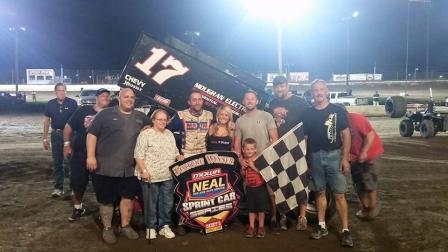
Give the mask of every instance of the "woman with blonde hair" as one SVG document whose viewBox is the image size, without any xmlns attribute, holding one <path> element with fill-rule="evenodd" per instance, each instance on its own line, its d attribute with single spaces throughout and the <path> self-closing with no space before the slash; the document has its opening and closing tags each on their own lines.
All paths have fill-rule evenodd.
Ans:
<svg viewBox="0 0 448 252">
<path fill-rule="evenodd" d="M 235 124 L 233 121 L 233 114 L 231 108 L 228 106 L 222 106 L 217 109 L 216 115 L 216 122 L 211 125 L 208 132 L 206 140 L 207 146 L 207 151 L 232 151 L 232 140 L 234 136 L 235 128 Z"/>
</svg>

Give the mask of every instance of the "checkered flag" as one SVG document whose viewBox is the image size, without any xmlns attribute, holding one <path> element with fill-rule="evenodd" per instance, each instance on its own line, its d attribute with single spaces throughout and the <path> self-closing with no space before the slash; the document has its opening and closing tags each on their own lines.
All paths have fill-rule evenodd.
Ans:
<svg viewBox="0 0 448 252">
<path fill-rule="evenodd" d="M 255 161 L 255 165 L 258 169 L 264 179 L 274 192 L 276 204 L 280 212 L 285 213 L 298 207 L 299 203 L 303 203 L 307 201 L 308 189 L 307 172 L 308 168 L 305 156 L 306 154 L 306 145 L 304 137 L 303 123 L 299 123 L 287 133 L 267 148 L 259 155 Z"/>
</svg>

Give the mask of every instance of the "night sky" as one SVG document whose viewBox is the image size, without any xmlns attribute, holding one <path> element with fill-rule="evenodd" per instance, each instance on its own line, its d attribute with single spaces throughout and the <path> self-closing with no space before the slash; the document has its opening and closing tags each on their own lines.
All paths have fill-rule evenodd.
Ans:
<svg viewBox="0 0 448 252">
<path fill-rule="evenodd" d="M 14 38 L 8 27 L 16 25 L 26 26 L 27 31 L 20 34 L 20 68 L 58 68 L 62 63 L 66 69 L 122 69 L 141 31 L 161 39 L 168 33 L 187 42 L 189 38 L 183 34 L 187 29 L 202 32 L 196 46 L 204 52 L 219 59 L 236 65 L 247 71 L 275 71 L 277 67 L 276 25 L 274 21 L 249 17 L 241 0 L 161 0 L 157 1 L 129 0 L 39 0 L 20 1 L 0 0 L 0 70 L 9 70 L 14 68 Z M 357 9 L 360 13 L 359 18 L 350 21 L 351 29 L 351 72 L 372 72 L 376 61 L 377 73 L 404 72 L 405 60 L 407 0 L 317 0 L 313 8 L 292 22 L 284 24 L 283 39 L 284 63 L 292 71 L 310 71 L 313 77 L 327 77 L 334 73 L 343 73 L 345 69 L 346 41 L 346 23 L 341 20 Z M 428 16 L 430 31 L 430 70 L 448 72 L 448 0 L 433 0 L 426 11 L 424 3 L 412 3 L 410 8 L 409 69 L 425 69 L 426 23 Z"/>
</svg>

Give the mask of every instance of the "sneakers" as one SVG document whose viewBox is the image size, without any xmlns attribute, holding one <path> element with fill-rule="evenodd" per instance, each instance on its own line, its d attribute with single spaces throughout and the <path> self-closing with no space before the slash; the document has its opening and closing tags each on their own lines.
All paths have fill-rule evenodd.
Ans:
<svg viewBox="0 0 448 252">
<path fill-rule="evenodd" d="M 319 239 L 323 237 L 328 235 L 328 232 L 327 228 L 323 228 L 319 225 L 317 225 L 316 229 L 315 227 L 312 233 L 311 234 L 311 238 L 314 239 Z"/>
<path fill-rule="evenodd" d="M 361 209 L 362 210 L 357 211 L 355 215 L 356 217 L 362 220 L 364 220 L 368 218 L 368 214 L 366 213 Z"/>
<path fill-rule="evenodd" d="M 161 235 L 168 239 L 170 239 L 175 238 L 175 234 L 172 231 L 168 225 L 164 225 L 162 229 L 160 230 L 159 231 L 159 235 Z"/>
<path fill-rule="evenodd" d="M 264 238 L 265 236 L 265 231 L 264 227 L 259 227 L 257 231 L 257 233 L 256 237 L 259 238 Z"/>
<path fill-rule="evenodd" d="M 299 217 L 296 227 L 296 230 L 299 231 L 303 231 L 307 230 L 307 221 L 306 217 Z"/>
<path fill-rule="evenodd" d="M 113 244 L 117 242 L 117 239 L 112 228 L 110 227 L 108 228 L 104 228 L 102 232 L 102 237 L 105 243 L 109 244 Z"/>
<path fill-rule="evenodd" d="M 246 238 L 253 238 L 255 236 L 255 232 L 254 228 L 249 226 L 246 232 Z"/>
<path fill-rule="evenodd" d="M 186 235 L 186 231 L 183 225 L 178 225 L 176 229 L 176 231 L 177 235 L 182 236 Z"/>
<path fill-rule="evenodd" d="M 146 239 L 156 239 L 157 233 L 155 229 L 151 229 L 147 228 L 146 231 Z"/>
<path fill-rule="evenodd" d="M 341 237 L 341 246 L 348 247 L 353 247 L 353 242 L 350 231 L 346 230 L 342 232 Z"/>
<path fill-rule="evenodd" d="M 376 218 L 379 214 L 381 210 L 381 207 L 378 203 L 377 206 L 368 213 L 368 217 L 371 219 L 372 219 Z"/>
<path fill-rule="evenodd" d="M 370 211 L 366 212 L 361 209 L 355 214 L 357 218 L 361 219 L 362 220 L 371 220 L 375 218 L 379 215 L 381 209 L 379 205 L 376 205 L 378 206 Z"/>
<path fill-rule="evenodd" d="M 287 224 L 287 219 L 286 215 L 281 215 L 280 222 L 280 226 L 281 230 L 286 231 L 288 229 Z"/>
<path fill-rule="evenodd" d="M 62 197 L 64 194 L 63 190 L 59 189 L 54 189 L 54 190 L 51 195 L 51 197 L 56 198 Z"/>
<path fill-rule="evenodd" d="M 129 239 L 134 240 L 138 239 L 139 237 L 138 233 L 136 233 L 130 225 L 128 225 L 124 227 L 121 227 L 120 232 L 122 235 Z"/>
<path fill-rule="evenodd" d="M 73 212 L 71 216 L 71 217 L 68 218 L 69 223 L 70 222 L 78 220 L 86 213 L 86 209 L 84 208 L 79 209 L 73 208 Z"/>
</svg>

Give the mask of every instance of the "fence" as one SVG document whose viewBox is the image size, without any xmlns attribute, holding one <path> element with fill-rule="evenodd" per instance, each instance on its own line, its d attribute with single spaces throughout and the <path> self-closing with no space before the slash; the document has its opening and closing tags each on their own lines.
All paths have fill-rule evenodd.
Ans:
<svg viewBox="0 0 448 252">
<path fill-rule="evenodd" d="M 70 69 L 63 69 L 64 83 L 69 84 L 117 84 L 122 70 L 92 70 L 80 69 L 76 70 Z M 0 70 L 0 84 L 14 84 L 14 71 Z M 26 84 L 26 69 L 19 71 L 19 84 Z M 60 69 L 55 69 L 56 75 L 57 75 L 54 80 L 56 82 L 61 82 L 60 73 Z"/>
<path fill-rule="evenodd" d="M 63 69 L 64 79 L 64 83 L 69 84 L 117 84 L 122 70 L 109 70 L 67 69 Z M 432 71 L 427 73 L 413 69 L 412 71 L 408 71 L 408 80 L 448 80 L 448 72 L 444 72 Z M 382 74 L 382 80 L 405 80 L 405 71 L 377 71 L 377 73 Z M 0 84 L 14 84 L 14 70 L 0 70 Z M 26 84 L 26 70 L 24 69 L 19 71 L 19 84 Z M 55 82 L 60 82 L 60 69 L 55 69 L 56 75 Z M 312 72 L 310 72 L 311 79 L 319 76 L 314 76 Z M 328 74 L 328 80 L 331 80 L 331 74 Z M 266 74 L 261 75 L 265 78 Z"/>
</svg>

